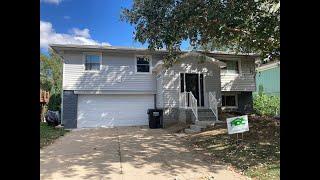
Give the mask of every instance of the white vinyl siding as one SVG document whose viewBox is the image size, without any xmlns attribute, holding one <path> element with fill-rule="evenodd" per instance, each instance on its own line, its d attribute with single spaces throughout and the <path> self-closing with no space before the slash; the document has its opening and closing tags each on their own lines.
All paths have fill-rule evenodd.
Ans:
<svg viewBox="0 0 320 180">
<path fill-rule="evenodd" d="M 159 108 L 163 108 L 163 77 L 160 73 L 160 75 L 158 75 L 156 81 L 157 81 L 157 85 L 155 86 L 157 86 L 156 101 L 157 101 L 156 103 L 156 107 Z"/>
<path fill-rule="evenodd" d="M 103 53 L 102 58 L 101 69 L 97 72 L 85 71 L 84 66 L 83 57 L 81 52 L 65 52 L 64 57 L 63 90 L 101 90 L 99 91 L 107 90 L 123 90 L 130 91 L 128 90 L 141 91 L 155 91 L 155 85 L 156 81 L 154 76 L 150 73 L 135 73 L 135 54 L 121 54 Z M 158 60 L 153 58 L 152 62 L 153 66 Z"/>
<path fill-rule="evenodd" d="M 150 108 L 154 108 L 154 95 L 79 95 L 78 98 L 77 128 L 96 127 L 105 127 L 128 126 L 133 126 L 148 125 L 148 117 L 147 110 Z"/>
<path fill-rule="evenodd" d="M 212 91 L 217 93 L 217 97 L 220 97 L 220 87 L 221 89 L 220 80 L 220 68 L 215 64 L 207 62 L 199 64 L 195 58 L 190 58 L 183 60 L 183 62 L 175 64 L 164 72 L 163 77 L 163 99 L 164 107 L 168 107 L 171 108 L 175 107 L 179 107 L 180 80 L 180 72 L 187 73 L 204 73 L 204 106 L 207 107 L 208 105 L 208 91 Z"/>
<path fill-rule="evenodd" d="M 256 88 L 255 83 L 255 76 L 254 78 L 255 71 L 255 67 L 254 60 L 252 59 L 242 59 L 240 60 L 239 61 L 239 74 L 229 73 L 221 73 L 221 91 L 255 91 Z"/>
</svg>

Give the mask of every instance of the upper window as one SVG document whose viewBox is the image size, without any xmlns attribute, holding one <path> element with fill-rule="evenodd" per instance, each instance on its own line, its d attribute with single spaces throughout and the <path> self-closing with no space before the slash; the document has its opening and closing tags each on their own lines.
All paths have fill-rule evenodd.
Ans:
<svg viewBox="0 0 320 180">
<path fill-rule="evenodd" d="M 224 73 L 228 73 L 237 74 L 239 73 L 239 65 L 237 60 L 230 60 L 224 61 L 226 60 L 220 60 L 223 61 L 225 63 L 227 64 L 225 65 L 228 65 L 220 70 Z"/>
<path fill-rule="evenodd" d="M 151 72 L 150 71 L 150 67 L 151 61 L 149 57 L 141 56 L 137 56 L 136 59 L 136 72 L 147 73 Z"/>
<path fill-rule="evenodd" d="M 99 55 L 92 55 L 89 54 L 85 55 L 85 70 L 100 70 L 101 58 L 101 56 Z"/>
<path fill-rule="evenodd" d="M 222 95 L 222 106 L 225 107 L 236 107 L 237 105 L 236 99 L 236 95 Z"/>
</svg>

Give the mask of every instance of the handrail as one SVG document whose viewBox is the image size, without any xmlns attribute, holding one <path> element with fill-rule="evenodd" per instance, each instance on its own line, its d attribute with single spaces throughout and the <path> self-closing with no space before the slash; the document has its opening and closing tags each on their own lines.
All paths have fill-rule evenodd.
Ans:
<svg viewBox="0 0 320 180">
<path fill-rule="evenodd" d="M 180 108 L 185 108 L 190 107 L 196 119 L 197 122 L 198 118 L 198 109 L 197 100 L 192 93 L 193 92 L 180 92 L 179 98 L 179 102 Z"/>
<path fill-rule="evenodd" d="M 217 107 L 218 103 L 216 97 L 216 93 L 214 92 L 209 92 L 209 107 L 215 116 L 217 122 L 218 120 L 218 111 Z"/>
<path fill-rule="evenodd" d="M 198 111 L 197 100 L 192 93 L 193 92 L 188 92 L 189 94 L 189 98 L 190 106 L 194 115 L 195 115 L 196 121 L 198 121 Z"/>
</svg>

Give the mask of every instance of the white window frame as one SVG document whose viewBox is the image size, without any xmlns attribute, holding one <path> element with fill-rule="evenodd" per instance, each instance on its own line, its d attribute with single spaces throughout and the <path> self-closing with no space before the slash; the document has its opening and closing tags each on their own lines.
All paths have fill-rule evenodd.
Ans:
<svg viewBox="0 0 320 180">
<path fill-rule="evenodd" d="M 83 70 L 86 72 L 97 72 L 101 71 L 102 63 L 102 51 L 101 53 L 93 52 L 84 52 L 83 55 Z M 86 70 L 85 66 L 86 62 L 86 56 L 89 55 L 98 55 L 100 58 L 100 63 L 99 70 Z"/>
<path fill-rule="evenodd" d="M 152 74 L 152 56 L 150 55 L 135 55 L 135 59 L 134 63 L 135 61 L 134 65 L 135 67 L 134 66 L 135 70 L 135 73 L 138 74 Z M 138 72 L 137 69 L 137 58 L 139 57 L 143 57 L 143 58 L 145 57 L 149 58 L 150 62 L 149 60 L 149 72 Z"/>
<path fill-rule="evenodd" d="M 236 93 L 225 93 L 227 94 L 222 93 L 221 96 L 221 105 L 222 109 L 234 109 L 238 108 L 238 94 Z M 222 100 L 223 100 L 222 96 L 235 96 L 235 106 L 223 106 L 222 104 Z"/>
<path fill-rule="evenodd" d="M 231 59 L 233 60 L 229 59 L 222 59 L 222 61 L 237 61 L 238 63 L 238 73 L 236 73 L 224 72 L 221 68 L 221 75 L 240 75 L 242 73 L 241 64 L 241 59 Z"/>
</svg>

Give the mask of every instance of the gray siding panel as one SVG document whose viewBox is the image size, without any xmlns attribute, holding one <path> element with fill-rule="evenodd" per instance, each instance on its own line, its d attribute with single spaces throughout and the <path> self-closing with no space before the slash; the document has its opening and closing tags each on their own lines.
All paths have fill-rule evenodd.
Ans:
<svg viewBox="0 0 320 180">
<path fill-rule="evenodd" d="M 67 128 L 77 128 L 77 110 L 78 96 L 76 93 L 75 95 L 73 91 L 63 91 L 63 120 L 62 124 L 64 124 L 64 127 Z"/>
</svg>

